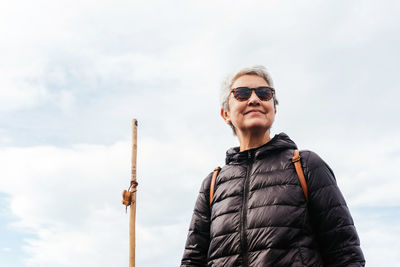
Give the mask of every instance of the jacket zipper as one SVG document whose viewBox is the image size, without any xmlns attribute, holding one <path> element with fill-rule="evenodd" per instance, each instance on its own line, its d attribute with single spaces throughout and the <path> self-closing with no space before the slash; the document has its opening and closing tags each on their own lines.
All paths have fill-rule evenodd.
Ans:
<svg viewBox="0 0 400 267">
<path fill-rule="evenodd" d="M 241 243 L 242 253 L 243 263 L 243 267 L 247 267 L 249 265 L 248 262 L 248 245 L 246 233 L 247 225 L 248 197 L 249 191 L 250 175 L 253 162 L 253 156 L 252 151 L 248 151 L 248 166 L 244 182 L 243 197 L 243 204 L 241 217 L 242 221 L 241 234 Z"/>
</svg>

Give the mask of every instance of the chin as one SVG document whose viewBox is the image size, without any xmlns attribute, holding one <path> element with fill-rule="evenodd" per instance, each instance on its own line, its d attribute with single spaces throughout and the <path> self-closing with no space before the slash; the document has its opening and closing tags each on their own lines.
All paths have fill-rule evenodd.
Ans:
<svg viewBox="0 0 400 267">
<path fill-rule="evenodd" d="M 246 128 L 246 131 L 251 132 L 266 132 L 271 129 L 272 124 L 264 124 L 266 123 L 260 124 L 254 123 L 250 125 L 249 124 Z"/>
<path fill-rule="evenodd" d="M 264 120 L 252 120 L 245 124 L 246 128 L 250 128 L 248 129 L 255 128 L 263 128 L 267 129 L 271 128 L 272 124 L 272 122 Z"/>
</svg>

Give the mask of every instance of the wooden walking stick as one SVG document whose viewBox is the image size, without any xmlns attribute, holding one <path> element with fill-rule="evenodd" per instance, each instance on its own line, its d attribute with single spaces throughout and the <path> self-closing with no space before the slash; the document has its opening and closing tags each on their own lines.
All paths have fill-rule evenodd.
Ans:
<svg viewBox="0 0 400 267">
<path fill-rule="evenodd" d="M 131 178 L 130 185 L 128 190 L 124 190 L 122 194 L 123 198 L 122 202 L 126 207 L 130 206 L 130 216 L 129 233 L 130 239 L 129 260 L 129 267 L 135 267 L 135 227 L 136 205 L 136 189 L 138 184 L 136 177 L 136 170 L 137 148 L 137 126 L 138 124 L 136 119 L 133 119 L 132 122 L 132 157 Z"/>
</svg>

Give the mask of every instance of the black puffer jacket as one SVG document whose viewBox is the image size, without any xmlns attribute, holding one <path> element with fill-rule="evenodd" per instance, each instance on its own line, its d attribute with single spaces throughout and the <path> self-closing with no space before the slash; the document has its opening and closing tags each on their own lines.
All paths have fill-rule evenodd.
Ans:
<svg viewBox="0 0 400 267">
<path fill-rule="evenodd" d="M 227 153 L 226 164 L 222 169 L 216 181 L 216 188 L 211 209 L 209 203 L 209 193 L 211 174 L 204 180 L 196 203 L 189 231 L 181 266 L 303 266 L 364 266 L 365 261 L 360 246 L 359 239 L 350 214 L 343 197 L 337 186 L 333 172 L 319 156 L 307 150 L 300 153 L 309 191 L 309 204 L 307 205 L 299 180 L 291 160 L 296 145 L 286 134 L 281 133 L 259 148 L 239 152 L 239 148 L 230 149 Z"/>
</svg>

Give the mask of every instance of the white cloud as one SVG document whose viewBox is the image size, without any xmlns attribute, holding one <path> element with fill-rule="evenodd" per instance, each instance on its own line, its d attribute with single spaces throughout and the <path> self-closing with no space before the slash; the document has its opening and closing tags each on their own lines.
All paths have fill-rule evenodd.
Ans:
<svg viewBox="0 0 400 267">
<path fill-rule="evenodd" d="M 6 71 L 0 67 L 0 71 L 2 72 L 2 76 L 0 76 L 0 112 L 3 111 L 16 110 L 22 107 L 31 107 L 35 106 L 43 100 L 47 98 L 47 91 L 42 84 L 30 81 L 28 79 L 35 79 L 38 73 L 30 72 L 33 70 L 26 70 L 25 75 L 22 76 L 17 73 L 23 70 L 22 69 L 14 70 L 10 69 L 10 68 Z"/>
<path fill-rule="evenodd" d="M 396 266 L 400 259 L 400 255 L 398 252 L 400 248 L 400 243 L 399 238 L 400 232 L 399 221 L 400 219 L 398 209 L 397 207 L 389 208 L 375 207 L 377 208 L 356 208 L 353 213 L 353 216 L 356 221 L 356 226 L 359 234 L 364 255 L 366 259 L 366 266 L 381 266 L 383 262 L 385 266 Z"/>
<path fill-rule="evenodd" d="M 89 266 L 122 266 L 126 260 L 128 241 L 128 216 L 124 214 L 124 208 L 121 203 L 121 192 L 129 185 L 130 144 L 121 142 L 108 147 L 99 145 L 77 145 L 71 148 L 42 147 L 20 148 L 9 147 L 0 150 L 0 161 L 4 163 L 0 183 L 1 191 L 9 196 L 11 211 L 19 219 L 12 225 L 16 231 L 29 232 L 33 237 L 25 239 L 24 250 L 27 254 L 26 262 L 28 266 L 76 266 L 84 263 Z M 191 200 L 185 203 L 186 210 L 191 208 L 200 183 L 200 178 L 208 174 L 204 170 L 211 170 L 216 159 L 200 146 L 190 141 L 184 141 L 173 144 L 163 144 L 155 140 L 145 139 L 140 142 L 138 177 L 139 181 L 137 215 L 138 221 L 137 240 L 141 252 L 138 256 L 138 262 L 145 262 L 148 267 L 155 256 L 144 251 L 154 251 L 154 246 L 172 238 L 171 245 L 168 249 L 161 249 L 156 253 L 160 258 L 171 257 L 183 244 L 187 226 L 185 211 L 179 203 L 188 195 Z M 182 232 L 182 217 L 186 222 Z"/>
<path fill-rule="evenodd" d="M 368 266 L 381 266 L 383 261 L 385 262 L 385 265 L 392 266 L 396 266 L 400 260 L 400 256 L 398 252 L 400 249 L 400 244 L 398 241 L 398 237 L 400 233 L 398 229 L 396 229 L 394 234 L 393 231 L 385 231 L 393 225 L 379 224 L 381 225 L 376 225 L 371 229 L 364 232 L 362 241 L 365 245 L 363 246 L 364 252 Z M 387 245 L 390 244 L 390 246 Z"/>
</svg>

